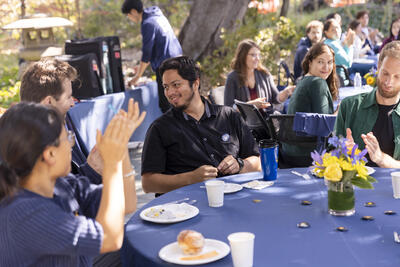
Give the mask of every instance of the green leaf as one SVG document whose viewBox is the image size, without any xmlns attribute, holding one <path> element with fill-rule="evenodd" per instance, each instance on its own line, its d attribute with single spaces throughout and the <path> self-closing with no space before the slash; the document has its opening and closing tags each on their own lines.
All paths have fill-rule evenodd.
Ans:
<svg viewBox="0 0 400 267">
<path fill-rule="evenodd" d="M 351 183 L 356 186 L 363 189 L 374 189 L 374 188 L 370 182 L 368 180 L 361 178 L 359 178 L 355 177 L 351 179 Z"/>
<path fill-rule="evenodd" d="M 378 181 L 373 177 L 368 175 L 367 178 L 367 179 L 370 183 L 374 183 Z"/>
</svg>

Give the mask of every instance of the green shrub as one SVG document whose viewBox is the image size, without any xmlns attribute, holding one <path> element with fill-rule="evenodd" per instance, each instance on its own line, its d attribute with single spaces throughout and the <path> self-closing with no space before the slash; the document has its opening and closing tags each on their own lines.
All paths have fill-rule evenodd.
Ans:
<svg viewBox="0 0 400 267">
<path fill-rule="evenodd" d="M 205 58 L 200 62 L 204 79 L 205 80 L 203 88 L 207 89 L 225 84 L 225 75 L 231 71 L 230 64 L 234 56 L 235 51 L 239 42 L 244 39 L 249 38 L 254 40 L 260 45 L 263 62 L 272 74 L 276 75 L 279 62 L 284 59 L 288 58 L 295 49 L 296 45 L 302 34 L 297 31 L 295 24 L 288 18 L 284 17 L 276 18 L 275 13 L 263 15 L 257 13 L 256 9 L 248 9 L 243 24 L 238 27 L 236 31 L 228 33 L 222 31 L 221 37 L 223 41 L 223 45 L 212 53 L 212 55 Z"/>
<path fill-rule="evenodd" d="M 0 106 L 4 108 L 8 108 L 12 102 L 19 102 L 20 81 L 17 80 L 18 74 L 18 67 L 9 67 L 3 66 L 0 70 Z"/>
</svg>

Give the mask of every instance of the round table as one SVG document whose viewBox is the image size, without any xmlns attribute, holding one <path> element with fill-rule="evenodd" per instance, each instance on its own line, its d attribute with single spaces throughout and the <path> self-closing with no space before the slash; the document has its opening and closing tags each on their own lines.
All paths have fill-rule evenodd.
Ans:
<svg viewBox="0 0 400 267">
<path fill-rule="evenodd" d="M 209 208 L 204 183 L 190 185 L 165 194 L 155 199 L 136 212 L 126 225 L 124 245 L 121 251 L 123 266 L 178 266 L 163 261 L 158 256 L 159 250 L 166 245 L 175 241 L 180 230 L 189 229 L 199 231 L 207 238 L 216 239 L 228 243 L 227 236 L 234 232 L 247 231 L 255 233 L 254 266 L 361 266 L 400 266 L 400 244 L 394 242 L 393 231 L 400 231 L 400 201 L 393 198 L 390 174 L 393 170 L 376 168 L 374 176 L 379 182 L 375 184 L 375 190 L 356 189 L 356 214 L 349 217 L 335 217 L 328 214 L 326 188 L 323 180 L 312 177 L 308 180 L 293 174 L 293 170 L 303 174 L 307 168 L 278 170 L 278 178 L 274 185 L 260 190 L 244 189 L 238 192 L 225 195 L 223 208 Z M 139 216 L 140 212 L 146 208 L 186 197 L 197 200 L 195 205 L 201 210 L 197 216 L 186 221 L 173 224 L 159 224 L 143 221 Z M 222 178 L 226 182 L 242 183 L 263 177 L 260 172 L 230 176 Z M 231 254 L 220 260 L 207 264 L 207 266 L 232 266 Z M 303 229 L 296 227 L 299 222 L 309 222 L 310 228 Z M 360 218 L 366 215 L 374 216 L 374 221 L 365 221 Z M 365 207 L 364 202 L 372 201 L 376 203 L 376 207 Z M 348 232 L 340 232 L 335 229 L 341 225 L 347 228 Z M 385 210 L 394 210 L 397 215 L 384 215 Z M 301 205 L 302 200 L 312 201 L 312 205 Z"/>
</svg>

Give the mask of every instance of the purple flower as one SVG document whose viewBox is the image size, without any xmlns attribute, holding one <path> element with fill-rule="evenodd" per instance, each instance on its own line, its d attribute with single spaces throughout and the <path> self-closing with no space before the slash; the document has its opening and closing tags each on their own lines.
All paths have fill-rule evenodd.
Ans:
<svg viewBox="0 0 400 267">
<path fill-rule="evenodd" d="M 328 141 L 329 144 L 337 148 L 338 146 L 339 148 L 339 138 L 336 136 L 332 136 L 334 137 L 329 138 Z"/>
<path fill-rule="evenodd" d="M 311 156 L 314 162 L 318 163 L 322 165 L 323 162 L 321 156 L 318 152 L 314 150 L 314 152 L 311 152 Z M 322 154 L 326 153 L 325 152 L 325 150 L 324 150 Z"/>
</svg>

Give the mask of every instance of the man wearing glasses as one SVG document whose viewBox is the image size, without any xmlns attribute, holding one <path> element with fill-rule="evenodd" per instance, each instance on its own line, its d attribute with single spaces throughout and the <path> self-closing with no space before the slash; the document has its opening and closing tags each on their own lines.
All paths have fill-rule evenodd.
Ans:
<svg viewBox="0 0 400 267">
<path fill-rule="evenodd" d="M 173 108 L 161 116 L 149 127 L 144 144 L 142 158 L 142 185 L 145 192 L 164 193 L 186 185 L 195 183 L 221 176 L 261 170 L 258 149 L 251 133 L 241 118 L 239 113 L 229 107 L 210 104 L 207 100 L 201 97 L 199 92 L 200 84 L 200 69 L 189 57 L 182 56 L 165 60 L 160 67 L 165 95 Z"/>
<path fill-rule="evenodd" d="M 21 101 L 34 102 L 54 106 L 65 118 L 69 109 L 74 106 L 74 101 L 72 95 L 72 89 L 71 82 L 77 78 L 77 73 L 75 69 L 67 63 L 53 59 L 44 59 L 29 66 L 22 77 L 20 92 Z M 78 144 L 75 143 L 75 136 L 70 136 L 72 133 L 68 137 L 73 139 L 74 145 L 72 149 L 72 159 L 71 166 L 72 173 L 87 176 L 93 184 L 101 184 L 102 180 L 100 175 L 103 167 L 99 152 L 94 148 L 90 152 L 87 159 Z M 72 129 L 70 122 L 66 119 L 66 124 L 67 128 Z"/>
</svg>

